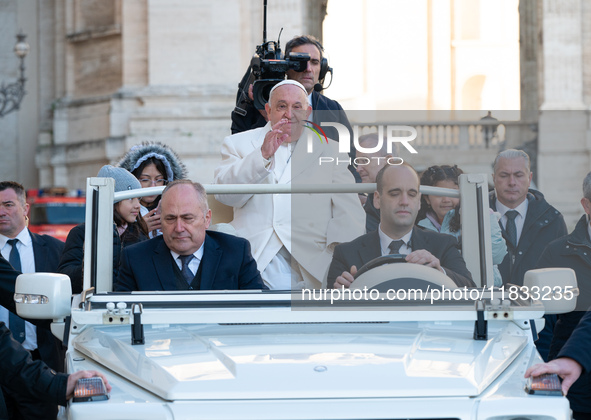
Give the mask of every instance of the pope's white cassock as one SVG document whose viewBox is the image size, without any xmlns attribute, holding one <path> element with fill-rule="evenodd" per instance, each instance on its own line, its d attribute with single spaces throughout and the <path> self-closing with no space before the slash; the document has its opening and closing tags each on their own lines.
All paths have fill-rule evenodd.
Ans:
<svg viewBox="0 0 591 420">
<path fill-rule="evenodd" d="M 271 289 L 286 289 L 317 288 L 326 286 L 326 277 L 335 244 L 353 240 L 364 233 L 365 215 L 357 194 L 235 194 L 215 195 L 218 201 L 233 207 L 234 213 L 233 225 L 238 235 L 250 241 L 253 255 L 264 280 Z M 222 146 L 222 161 L 215 171 L 215 184 L 288 184 L 301 185 L 354 183 L 354 178 L 346 167 L 350 156 L 338 153 L 338 143 L 334 141 L 322 142 L 314 135 L 313 152 L 308 152 L 308 130 L 304 128 L 300 141 L 289 143 L 283 143 L 268 161 L 263 158 L 261 149 L 266 133 L 270 131 L 270 122 L 266 126 L 226 137 Z M 320 163 L 320 157 L 334 157 L 333 162 Z"/>
</svg>

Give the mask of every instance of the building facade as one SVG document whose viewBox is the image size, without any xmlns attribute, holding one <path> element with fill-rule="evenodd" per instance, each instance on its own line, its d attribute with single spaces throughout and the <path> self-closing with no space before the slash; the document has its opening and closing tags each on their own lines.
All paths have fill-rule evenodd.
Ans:
<svg viewBox="0 0 591 420">
<path fill-rule="evenodd" d="M 263 1 L 253 0 L 0 0 L 0 83 L 16 79 L 18 62 L 12 51 L 18 29 L 27 34 L 31 50 L 27 58 L 27 93 L 19 111 L 0 118 L 0 178 L 17 180 L 29 187 L 63 186 L 83 189 L 86 177 L 95 175 L 104 163 L 114 163 L 133 145 L 150 139 L 165 142 L 180 154 L 192 179 L 207 183 L 212 181 L 222 139 L 230 133 L 230 115 L 235 103 L 237 85 L 247 68 L 256 46 L 262 42 Z M 452 138 L 455 132 L 462 141 L 419 140 L 424 149 L 411 163 L 420 167 L 433 163 L 455 163 L 469 170 L 491 171 L 489 163 L 500 148 L 523 147 L 534 157 L 535 183 L 572 224 L 580 215 L 581 179 L 591 168 L 591 26 L 591 3 L 584 0 L 454 0 L 413 2 L 412 11 L 405 1 L 359 0 L 357 14 L 342 24 L 364 28 L 360 35 L 337 39 L 345 48 L 334 53 L 335 80 L 353 85 L 343 71 L 349 62 L 367 88 L 386 93 L 394 102 L 371 96 L 370 107 L 404 109 L 432 110 L 449 110 L 450 125 L 422 131 L 443 133 L 443 138 Z M 276 41 L 280 31 L 282 47 L 292 36 L 309 33 L 322 39 L 324 18 L 341 3 L 337 0 L 284 0 L 268 2 L 267 39 Z M 475 121 L 461 125 L 455 112 L 489 106 L 503 80 L 515 77 L 506 68 L 515 68 L 520 110 L 499 110 L 518 113 L 517 122 L 507 119 L 502 136 L 486 147 Z M 490 61 L 474 45 L 492 44 L 494 27 L 504 28 L 501 17 L 514 12 L 518 20 L 519 42 L 518 59 L 504 59 L 501 52 Z M 384 77 L 375 72 L 375 54 L 390 56 L 406 50 L 417 57 L 398 66 L 418 76 L 419 94 L 413 100 L 408 77 L 396 77 L 396 65 L 383 66 Z M 385 23 L 371 27 L 371 12 L 391 16 L 399 26 L 413 14 L 412 26 L 396 35 Z M 338 83 L 326 94 L 346 105 L 354 94 L 362 98 L 365 91 L 339 88 Z M 469 72 L 486 73 L 492 66 L 499 69 L 489 85 Z M 327 46 L 336 41 L 326 34 Z"/>
</svg>

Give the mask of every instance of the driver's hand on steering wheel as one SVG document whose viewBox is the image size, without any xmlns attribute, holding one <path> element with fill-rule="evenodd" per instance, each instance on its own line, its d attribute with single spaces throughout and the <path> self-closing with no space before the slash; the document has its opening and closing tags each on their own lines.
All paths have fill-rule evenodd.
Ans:
<svg viewBox="0 0 591 420">
<path fill-rule="evenodd" d="M 353 266 L 351 266 L 350 272 L 345 271 L 339 276 L 336 279 L 333 286 L 334 289 L 338 289 L 342 287 L 347 288 L 349 288 L 353 281 L 354 281 L 354 277 L 357 272 L 357 268 L 354 264 Z"/>
<path fill-rule="evenodd" d="M 434 268 L 444 273 L 446 272 L 442 268 L 438 259 L 425 249 L 417 250 L 412 252 L 406 256 L 406 261 L 409 263 L 424 265 Z"/>
</svg>

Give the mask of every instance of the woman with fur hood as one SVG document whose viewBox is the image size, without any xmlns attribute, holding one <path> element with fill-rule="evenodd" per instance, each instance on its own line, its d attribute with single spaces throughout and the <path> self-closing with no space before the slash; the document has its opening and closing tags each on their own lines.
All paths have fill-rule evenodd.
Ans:
<svg viewBox="0 0 591 420">
<path fill-rule="evenodd" d="M 145 142 L 141 144 L 133 146 L 121 160 L 117 165 L 132 173 L 139 181 L 142 187 L 145 188 L 156 186 L 164 186 L 174 180 L 186 178 L 187 174 L 185 165 L 181 161 L 178 155 L 169 147 L 159 142 Z M 141 214 L 148 227 L 151 238 L 161 233 L 160 230 L 161 224 L 159 208 L 160 195 L 152 196 L 142 197 L 140 201 L 141 207 Z"/>
</svg>

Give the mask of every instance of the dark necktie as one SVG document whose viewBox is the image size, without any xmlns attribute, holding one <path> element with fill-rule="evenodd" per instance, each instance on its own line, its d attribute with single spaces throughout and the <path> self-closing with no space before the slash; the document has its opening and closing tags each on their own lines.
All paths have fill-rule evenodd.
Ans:
<svg viewBox="0 0 591 420">
<path fill-rule="evenodd" d="M 519 214 L 516 210 L 510 210 L 505 213 L 506 218 L 507 216 L 506 227 L 506 233 L 507 239 L 515 249 L 517 245 L 517 231 L 515 221 L 516 216 Z"/>
<path fill-rule="evenodd" d="M 191 271 L 188 266 L 191 261 L 194 257 L 194 256 L 195 255 L 192 254 L 188 255 L 183 255 L 178 257 L 181 261 L 182 265 L 181 272 L 184 278 L 189 286 L 191 284 L 195 276 Z"/>
<path fill-rule="evenodd" d="M 14 338 L 21 343 L 25 341 L 25 321 L 16 315 L 9 311 L 9 327 L 12 333 Z M 16 271 L 22 271 L 21 261 L 20 258 L 20 254 L 17 247 L 18 239 L 11 239 L 6 242 L 12 246 L 9 256 L 9 262 L 13 267 Z"/>
<path fill-rule="evenodd" d="M 404 241 L 402 240 L 394 240 L 396 241 L 392 241 L 388 247 L 390 251 L 391 254 L 399 254 L 399 252 L 400 248 L 404 245 Z"/>
</svg>

